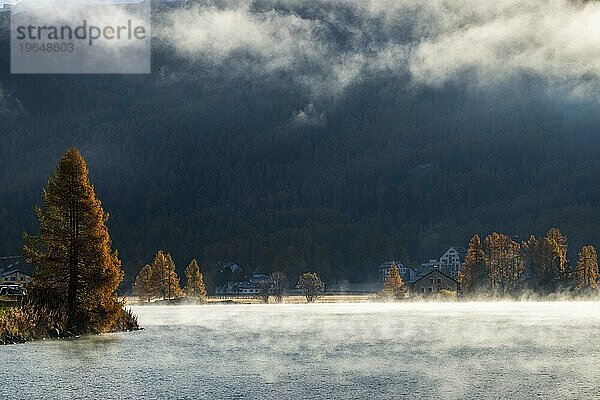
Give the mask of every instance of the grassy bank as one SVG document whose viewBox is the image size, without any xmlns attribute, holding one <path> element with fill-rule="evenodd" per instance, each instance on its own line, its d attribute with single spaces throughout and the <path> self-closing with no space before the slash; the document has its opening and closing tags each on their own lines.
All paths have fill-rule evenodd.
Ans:
<svg viewBox="0 0 600 400">
<path fill-rule="evenodd" d="M 0 345 L 22 343 L 32 340 L 38 340 L 54 338 L 66 338 L 79 336 L 81 334 L 96 334 L 105 332 L 79 332 L 68 328 L 67 321 L 68 321 L 67 314 L 64 310 L 51 309 L 47 307 L 26 303 L 22 305 L 9 307 L 0 307 Z M 138 330 L 139 329 L 137 318 L 129 309 L 122 309 L 120 313 L 106 332 L 116 332 Z"/>
</svg>

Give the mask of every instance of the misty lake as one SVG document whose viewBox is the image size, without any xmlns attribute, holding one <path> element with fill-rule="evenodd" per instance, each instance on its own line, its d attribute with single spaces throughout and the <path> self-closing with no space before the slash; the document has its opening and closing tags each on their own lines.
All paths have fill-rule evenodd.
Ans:
<svg viewBox="0 0 600 400">
<path fill-rule="evenodd" d="M 227 399 L 231 398 L 276 399 L 297 399 L 490 398 L 587 398 L 600 396 L 600 303 L 585 302 L 509 303 L 455 303 L 263 305 L 152 306 L 133 307 L 146 331 L 106 335 L 70 340 L 56 340 L 0 347 L 0 368 L 4 382 L 0 387 L 0 398 L 31 399 Z"/>
</svg>

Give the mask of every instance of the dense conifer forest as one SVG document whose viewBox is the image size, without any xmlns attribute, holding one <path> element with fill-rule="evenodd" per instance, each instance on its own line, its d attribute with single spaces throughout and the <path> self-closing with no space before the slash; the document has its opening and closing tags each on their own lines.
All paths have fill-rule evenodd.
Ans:
<svg viewBox="0 0 600 400">
<path fill-rule="evenodd" d="M 568 236 L 572 248 L 600 243 L 600 131 L 600 115 L 597 102 L 563 95 L 549 88 L 546 79 L 524 72 L 509 82 L 487 87 L 471 85 L 468 78 L 435 86 L 414 84 L 409 73 L 382 71 L 351 83 L 340 92 L 311 91 L 288 70 L 243 75 L 230 65 L 246 55 L 232 55 L 227 63 L 190 62 L 160 41 L 154 43 L 152 75 L 30 75 L 11 75 L 7 55 L 0 61 L 0 255 L 18 254 L 23 244 L 23 232 L 35 229 L 34 205 L 39 203 L 40 190 L 60 156 L 73 145 L 80 149 L 87 161 L 96 192 L 110 215 L 109 225 L 114 246 L 123 262 L 126 288 L 130 288 L 135 274 L 160 248 L 172 254 L 181 276 L 189 260 L 196 258 L 209 283 L 215 263 L 235 262 L 251 270 L 267 273 L 280 270 L 293 278 L 308 270 L 318 272 L 326 282 L 341 279 L 360 281 L 375 277 L 377 263 L 392 258 L 410 262 L 438 256 L 450 245 L 466 246 L 474 232 L 503 231 L 521 242 L 556 225 Z M 8 31 L 1 29 L 0 54 L 8 55 Z M 328 32 L 343 37 L 344 32 Z"/>
</svg>

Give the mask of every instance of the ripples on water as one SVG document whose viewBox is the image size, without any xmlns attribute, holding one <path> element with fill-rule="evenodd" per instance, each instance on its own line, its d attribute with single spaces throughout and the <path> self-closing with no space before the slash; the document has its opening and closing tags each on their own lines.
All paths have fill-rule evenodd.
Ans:
<svg viewBox="0 0 600 400">
<path fill-rule="evenodd" d="M 594 398 L 600 395 L 600 302 L 553 303 L 441 303 L 266 305 L 154 306 L 133 307 L 146 331 L 0 347 L 0 369 L 3 383 L 0 387 L 0 399 L 246 399 L 304 399 L 487 398 Z"/>
</svg>

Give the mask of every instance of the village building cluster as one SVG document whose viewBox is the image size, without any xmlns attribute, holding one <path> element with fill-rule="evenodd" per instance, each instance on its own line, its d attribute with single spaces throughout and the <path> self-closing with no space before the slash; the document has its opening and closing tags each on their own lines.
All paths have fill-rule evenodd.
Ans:
<svg viewBox="0 0 600 400">
<path fill-rule="evenodd" d="M 465 247 L 453 246 L 447 249 L 439 258 L 427 260 L 415 266 L 409 266 L 397 260 L 387 260 L 377 266 L 377 278 L 376 282 L 352 283 L 345 281 L 327 284 L 327 293 L 374 293 L 380 290 L 392 266 L 396 266 L 407 288 L 414 293 L 423 295 L 436 294 L 442 290 L 456 292 L 460 289 L 457 279 L 457 275 L 461 268 L 467 251 Z M 217 284 L 215 288 L 215 295 L 220 296 L 243 295 L 255 296 L 261 293 L 263 285 L 271 279 L 268 275 L 255 273 L 245 274 L 244 269 L 235 262 L 216 265 Z M 294 293 L 294 287 L 289 290 Z"/>
<path fill-rule="evenodd" d="M 361 293 L 378 292 L 392 267 L 396 266 L 407 288 L 413 293 L 423 295 L 436 294 L 442 290 L 457 292 L 459 288 L 457 275 L 461 268 L 467 251 L 464 247 L 452 246 L 447 249 L 439 258 L 427 260 L 417 265 L 409 266 L 402 262 L 395 260 L 388 260 L 381 263 L 377 266 L 377 281 L 364 283 L 350 283 L 346 281 L 328 284 L 327 291 L 331 293 Z M 241 266 L 236 263 L 225 263 L 216 266 L 216 283 L 214 295 L 219 296 L 241 295 L 246 296 L 258 296 L 271 279 L 269 275 L 257 273 L 247 274 Z M 22 260 L 18 258 L 12 262 L 0 266 L 0 295 L 24 295 L 26 286 L 30 282 L 31 276 L 21 264 Z M 294 293 L 294 287 L 289 290 Z"/>
<path fill-rule="evenodd" d="M 379 283 L 383 284 L 392 266 L 396 266 L 403 280 L 409 289 L 415 293 L 422 294 L 435 294 L 442 290 L 447 290 L 457 292 L 459 289 L 459 284 L 457 280 L 457 276 L 463 264 L 467 249 L 463 247 L 453 246 L 447 249 L 438 259 L 430 259 L 415 266 L 410 267 L 399 261 L 393 260 L 386 261 L 377 266 Z"/>
</svg>

